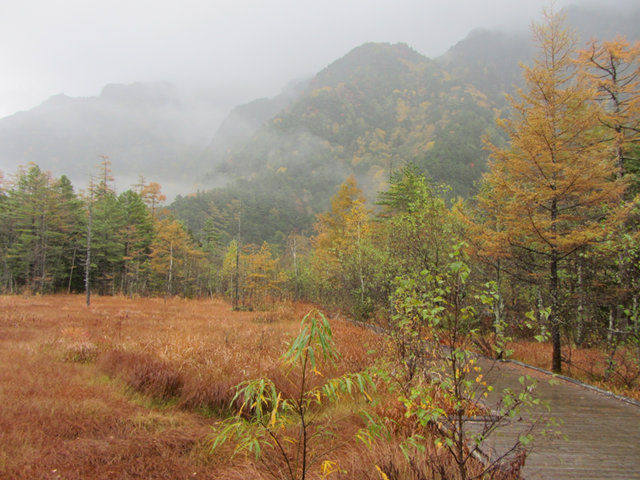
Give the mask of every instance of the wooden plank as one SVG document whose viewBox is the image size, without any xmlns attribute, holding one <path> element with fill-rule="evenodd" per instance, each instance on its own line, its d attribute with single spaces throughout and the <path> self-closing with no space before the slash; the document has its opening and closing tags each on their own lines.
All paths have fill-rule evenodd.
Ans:
<svg viewBox="0 0 640 480">
<path fill-rule="evenodd" d="M 530 375 L 539 381 L 534 393 L 551 406 L 551 415 L 563 422 L 561 430 L 568 440 L 543 437 L 537 438 L 525 463 L 524 474 L 526 479 L 578 479 L 582 480 L 599 479 L 640 479 L 640 407 L 612 398 L 563 380 L 558 380 L 556 385 L 549 384 L 551 376 L 510 364 L 493 364 L 488 360 L 480 358 L 479 363 L 485 372 L 488 383 L 494 386 L 496 395 L 489 399 L 495 405 L 498 397 L 497 393 L 508 387 L 516 391 L 521 387 L 517 379 L 524 375 Z M 489 441 L 485 447 L 499 452 L 514 441 L 522 426 L 516 422 Z M 529 418 L 524 418 L 522 422 L 528 422 Z M 541 409 L 536 413 L 545 413 Z M 493 366 L 493 371 L 487 371 Z"/>
</svg>

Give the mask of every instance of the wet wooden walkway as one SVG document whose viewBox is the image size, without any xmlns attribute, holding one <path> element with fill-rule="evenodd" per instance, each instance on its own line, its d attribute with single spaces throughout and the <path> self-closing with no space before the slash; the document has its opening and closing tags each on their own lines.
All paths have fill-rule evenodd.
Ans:
<svg viewBox="0 0 640 480">
<path fill-rule="evenodd" d="M 582 480 L 597 479 L 640 479 L 640 407 L 563 380 L 554 385 L 549 384 L 550 376 L 527 368 L 508 363 L 498 363 L 487 375 L 488 382 L 495 387 L 496 392 L 508 387 L 518 391 L 518 377 L 529 374 L 538 381 L 536 396 L 547 402 L 551 408 L 550 415 L 565 422 L 560 428 L 567 439 L 542 437 L 537 438 L 526 460 L 524 471 L 525 479 L 578 479 Z M 485 448 L 499 452 L 512 442 L 514 437 L 522 429 L 515 426 L 499 433 Z M 491 365 L 488 360 L 480 360 L 483 368 L 486 372 Z"/>
</svg>

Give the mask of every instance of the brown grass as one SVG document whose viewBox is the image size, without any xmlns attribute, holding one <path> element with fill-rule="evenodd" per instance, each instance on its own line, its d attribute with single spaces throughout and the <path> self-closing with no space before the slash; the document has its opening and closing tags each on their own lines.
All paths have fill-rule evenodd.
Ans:
<svg viewBox="0 0 640 480">
<path fill-rule="evenodd" d="M 133 299 L 122 297 L 93 297 L 91 308 L 86 308 L 83 296 L 0 297 L 0 478 L 17 479 L 185 479 L 192 478 L 217 479 L 270 478 L 268 467 L 241 456 L 232 457 L 233 446 L 227 444 L 213 456 L 209 454 L 211 426 L 229 413 L 234 385 L 246 379 L 267 375 L 284 388 L 288 388 L 279 370 L 278 359 L 299 330 L 300 320 L 311 306 L 302 304 L 283 304 L 268 312 L 233 312 L 227 303 L 219 300 Z M 336 427 L 338 434 L 321 444 L 347 473 L 333 473 L 330 478 L 381 479 L 376 467 L 402 468 L 396 443 L 369 450 L 353 441 L 354 434 L 363 424 L 348 404 L 342 404 L 318 417 Z M 382 342 L 375 334 L 341 321 L 331 321 L 342 359 L 331 374 L 363 369 L 372 362 L 368 349 L 382 349 Z M 449 463 L 436 451 L 428 464 L 421 466 L 426 473 Z M 415 475 L 392 477 L 389 469 L 388 478 L 422 478 Z M 396 452 L 390 458 L 386 449 Z"/>
<path fill-rule="evenodd" d="M 628 361 L 627 355 L 632 353 L 621 348 L 614 358 L 617 365 L 614 372 L 606 379 L 605 372 L 607 368 L 607 357 L 605 352 L 596 348 L 583 348 L 563 346 L 563 374 L 606 390 L 635 399 L 640 401 L 640 382 L 637 378 L 639 364 Z M 509 348 L 513 350 L 512 358 L 534 366 L 550 370 L 551 366 L 552 346 L 550 343 L 541 343 L 533 341 L 520 340 L 509 343 Z M 629 386 L 624 380 L 636 379 Z"/>
</svg>

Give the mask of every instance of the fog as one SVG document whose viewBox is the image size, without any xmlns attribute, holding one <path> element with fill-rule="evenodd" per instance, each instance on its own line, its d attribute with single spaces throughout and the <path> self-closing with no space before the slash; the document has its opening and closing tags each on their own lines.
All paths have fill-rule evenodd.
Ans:
<svg viewBox="0 0 640 480">
<path fill-rule="evenodd" d="M 5 1 L 0 8 L 0 63 L 3 67 L 0 79 L 0 117 L 33 107 L 52 95 L 62 93 L 71 96 L 96 96 L 107 83 L 131 83 L 139 81 L 169 81 L 186 88 L 211 90 L 225 106 L 243 103 L 257 97 L 274 96 L 291 80 L 312 75 L 353 48 L 365 42 L 405 42 L 428 57 L 438 57 L 475 27 L 521 29 L 540 17 L 542 9 L 550 3 L 546 0 L 453 0 L 449 2 L 425 0 L 326 0 L 321 2 L 304 0 L 133 0 L 98 1 L 94 0 L 24 0 L 12 2 Z M 570 4 L 593 3 L 594 0 L 556 1 L 556 10 Z M 616 6 L 631 4 L 633 0 L 616 0 Z M 611 0 L 602 0 L 596 3 L 612 5 Z"/>
</svg>

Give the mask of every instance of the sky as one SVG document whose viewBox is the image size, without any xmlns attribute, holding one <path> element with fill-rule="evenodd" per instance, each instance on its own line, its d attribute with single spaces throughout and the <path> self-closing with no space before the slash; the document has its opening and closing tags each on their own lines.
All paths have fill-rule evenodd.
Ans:
<svg viewBox="0 0 640 480">
<path fill-rule="evenodd" d="M 542 10 L 551 4 L 547 0 L 175 0 L 0 0 L 0 117 L 34 107 L 53 95 L 63 93 L 70 96 L 95 96 L 107 83 L 131 83 L 139 81 L 167 81 L 183 86 L 212 90 L 232 104 L 243 103 L 258 97 L 273 97 L 290 81 L 311 76 L 352 49 L 366 42 L 404 42 L 431 59 L 440 55 L 476 28 L 523 28 L 541 17 Z M 555 9 L 578 3 L 631 3 L 635 0 L 556 0 Z"/>
</svg>

